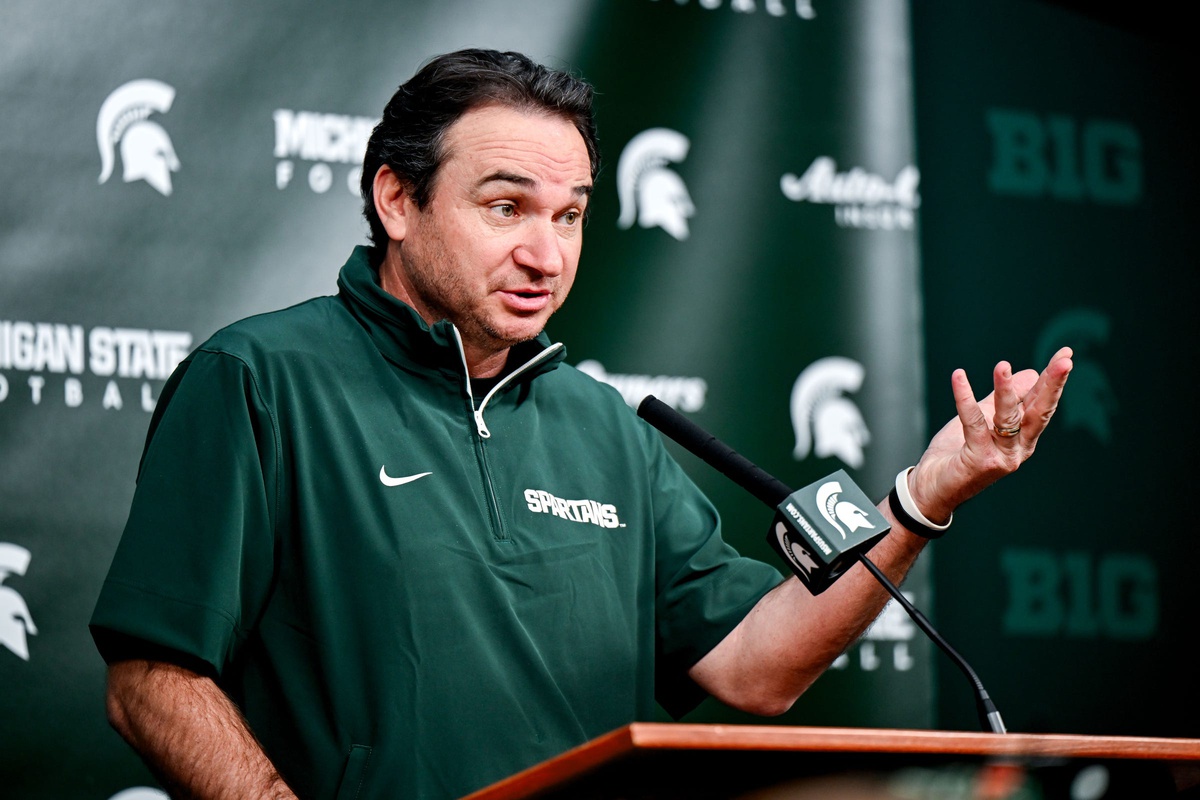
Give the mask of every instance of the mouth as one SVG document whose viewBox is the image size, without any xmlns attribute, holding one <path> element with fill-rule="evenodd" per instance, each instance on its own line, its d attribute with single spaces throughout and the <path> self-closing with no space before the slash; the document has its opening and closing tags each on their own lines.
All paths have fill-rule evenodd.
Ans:
<svg viewBox="0 0 1200 800">
<path fill-rule="evenodd" d="M 548 289 L 532 289 L 519 288 L 515 289 L 502 290 L 500 294 L 507 306 L 514 311 L 526 313 L 533 313 L 543 310 L 551 302 L 552 294 Z"/>
</svg>

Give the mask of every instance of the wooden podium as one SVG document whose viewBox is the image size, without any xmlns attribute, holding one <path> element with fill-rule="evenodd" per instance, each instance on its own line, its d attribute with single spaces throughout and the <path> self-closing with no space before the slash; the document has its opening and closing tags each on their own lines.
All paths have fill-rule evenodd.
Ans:
<svg viewBox="0 0 1200 800">
<path fill-rule="evenodd" d="M 910 797 L 959 797 L 1124 798 L 1193 797 L 1200 780 L 1200 739 L 1014 734 L 842 728 L 636 723 L 617 730 L 469 795 L 468 800 L 686 800 L 859 800 Z M 917 793 L 923 781 L 942 793 Z M 973 791 L 949 794 L 955 783 Z"/>
</svg>

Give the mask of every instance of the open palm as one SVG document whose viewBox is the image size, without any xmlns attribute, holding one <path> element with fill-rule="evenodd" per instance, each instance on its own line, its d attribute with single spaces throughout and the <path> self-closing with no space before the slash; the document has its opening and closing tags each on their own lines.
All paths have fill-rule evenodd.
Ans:
<svg viewBox="0 0 1200 800">
<path fill-rule="evenodd" d="M 909 478 L 913 499 L 929 519 L 946 520 L 956 507 L 1000 478 L 1016 470 L 1034 452 L 1038 440 L 1054 413 L 1072 367 L 1072 350 L 1065 346 L 1055 354 L 1041 373 L 1028 369 L 1014 374 L 1009 362 L 1001 361 L 993 371 L 994 391 L 978 402 L 964 370 L 955 370 L 951 379 L 957 414 L 933 438 Z"/>
</svg>

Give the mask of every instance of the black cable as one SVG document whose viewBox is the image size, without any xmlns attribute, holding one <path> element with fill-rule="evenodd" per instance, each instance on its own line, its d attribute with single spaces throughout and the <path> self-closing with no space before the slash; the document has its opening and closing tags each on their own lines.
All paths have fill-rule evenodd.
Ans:
<svg viewBox="0 0 1200 800">
<path fill-rule="evenodd" d="M 769 507 L 774 508 L 792 493 L 790 488 L 754 464 L 691 420 L 649 394 L 640 404 L 636 413 L 664 434 L 725 475 Z M 882 571 L 861 552 L 856 552 L 857 557 L 904 609 L 922 631 L 950 657 L 972 683 L 981 724 L 985 732 L 1007 733 L 1000 714 L 977 675 L 961 655 L 946 642 L 919 610 L 908 601 Z"/>
<path fill-rule="evenodd" d="M 858 559 L 903 608 L 918 627 L 955 663 L 971 682 L 975 693 L 977 709 L 984 730 L 996 733 L 1007 733 L 1006 729 L 1000 714 L 978 676 L 966 661 L 936 630 L 922 612 L 913 605 L 878 567 L 861 551 L 855 553 Z"/>
</svg>

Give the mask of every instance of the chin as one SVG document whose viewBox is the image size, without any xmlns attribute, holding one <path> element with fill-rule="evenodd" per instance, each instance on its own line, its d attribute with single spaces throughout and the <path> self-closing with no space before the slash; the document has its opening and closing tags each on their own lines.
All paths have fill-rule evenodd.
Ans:
<svg viewBox="0 0 1200 800">
<path fill-rule="evenodd" d="M 542 331 L 543 327 L 506 331 L 502 339 L 510 346 L 522 343 L 536 338 Z"/>
<path fill-rule="evenodd" d="M 494 326 L 493 330 L 499 334 L 498 338 L 514 344 L 530 340 L 538 336 L 543 330 L 549 315 L 544 317 L 540 315 L 536 317 L 525 318 L 514 321 L 510 320 L 508 324 Z"/>
</svg>

